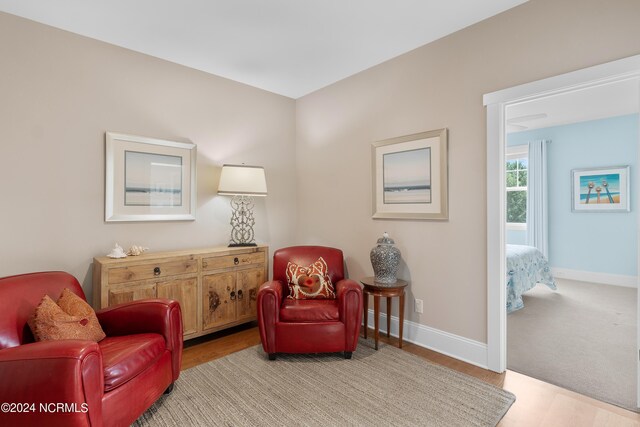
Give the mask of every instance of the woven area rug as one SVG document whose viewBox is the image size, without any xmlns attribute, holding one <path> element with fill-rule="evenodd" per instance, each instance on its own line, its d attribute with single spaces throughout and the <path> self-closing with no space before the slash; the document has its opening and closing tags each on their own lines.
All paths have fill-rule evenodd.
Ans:
<svg viewBox="0 0 640 427">
<path fill-rule="evenodd" d="M 351 360 L 346 360 L 339 355 L 279 355 L 276 361 L 268 361 L 261 347 L 256 346 L 184 371 L 171 394 L 161 398 L 135 422 L 134 426 L 369 426 L 375 425 L 396 426 L 495 426 L 516 399 L 513 394 L 469 376 L 432 363 L 392 346 L 383 344 L 377 352 L 371 342 L 361 341 Z"/>
</svg>

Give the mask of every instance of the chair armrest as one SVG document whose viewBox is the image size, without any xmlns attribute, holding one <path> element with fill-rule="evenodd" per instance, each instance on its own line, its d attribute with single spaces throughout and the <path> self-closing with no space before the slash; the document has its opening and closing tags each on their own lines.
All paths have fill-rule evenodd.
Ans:
<svg viewBox="0 0 640 427">
<path fill-rule="evenodd" d="M 145 333 L 158 333 L 165 338 L 167 350 L 172 352 L 173 381 L 177 379 L 180 371 L 183 345 L 183 329 L 180 305 L 177 301 L 166 299 L 146 299 L 121 304 L 106 308 L 96 312 L 99 322 L 107 336 L 118 336 Z"/>
<path fill-rule="evenodd" d="M 336 284 L 336 296 L 338 301 L 340 321 L 345 323 L 346 351 L 354 351 L 357 345 L 362 317 L 362 285 L 351 279 L 343 279 Z"/>
<path fill-rule="evenodd" d="M 80 425 L 89 423 L 93 426 L 102 425 L 102 399 L 104 391 L 102 355 L 97 343 L 89 341 L 75 340 L 37 342 L 0 350 L 0 403 L 21 404 L 28 411 L 18 412 L 10 412 L 0 411 L 0 425 Z M 55 409 L 57 403 L 70 404 L 75 411 Z"/>
<path fill-rule="evenodd" d="M 260 286 L 258 293 L 257 306 L 257 313 L 262 345 L 265 352 L 269 354 L 275 353 L 276 343 L 275 325 L 279 320 L 279 312 L 284 292 L 284 284 L 280 281 L 269 281 Z"/>
</svg>

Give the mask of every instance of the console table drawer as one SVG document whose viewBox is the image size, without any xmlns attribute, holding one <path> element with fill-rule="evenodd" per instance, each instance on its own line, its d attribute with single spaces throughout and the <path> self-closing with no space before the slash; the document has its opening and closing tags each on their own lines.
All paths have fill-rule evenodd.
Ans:
<svg viewBox="0 0 640 427">
<path fill-rule="evenodd" d="M 174 259 L 166 261 L 161 261 L 140 265 L 115 268 L 110 269 L 108 275 L 109 283 L 113 284 L 171 276 L 189 273 L 196 273 L 198 269 L 197 259 L 190 257 L 186 257 L 181 259 Z"/>
<path fill-rule="evenodd" d="M 220 269 L 231 268 L 241 266 L 265 263 L 265 252 L 255 252 L 253 253 L 248 253 L 224 256 L 203 258 L 202 268 L 206 271 Z"/>
</svg>

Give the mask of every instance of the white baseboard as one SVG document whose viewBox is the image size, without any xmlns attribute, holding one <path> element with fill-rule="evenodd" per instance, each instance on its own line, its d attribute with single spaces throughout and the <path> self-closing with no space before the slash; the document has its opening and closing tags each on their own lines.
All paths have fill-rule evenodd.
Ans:
<svg viewBox="0 0 640 427">
<path fill-rule="evenodd" d="M 562 278 L 572 280 L 611 285 L 627 287 L 633 288 L 637 288 L 637 277 L 635 276 L 620 275 L 614 274 L 593 272 L 552 267 L 551 270 L 553 276 L 557 278 Z"/>
<path fill-rule="evenodd" d="M 454 358 L 483 368 L 488 370 L 487 348 L 487 344 L 479 342 L 404 319 L 403 341 L 404 340 Z M 391 316 L 391 335 L 397 338 L 398 334 L 399 318 L 395 316 Z M 381 312 L 379 318 L 380 334 L 386 334 L 387 317 L 386 313 Z M 374 312 L 370 309 L 368 313 L 368 326 L 373 329 L 374 321 Z"/>
</svg>

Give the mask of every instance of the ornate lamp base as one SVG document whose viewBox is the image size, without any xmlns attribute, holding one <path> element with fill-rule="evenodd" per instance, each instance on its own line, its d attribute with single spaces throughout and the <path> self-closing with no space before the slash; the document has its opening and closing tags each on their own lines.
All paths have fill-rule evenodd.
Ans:
<svg viewBox="0 0 640 427">
<path fill-rule="evenodd" d="M 253 227 L 255 223 L 253 212 L 254 205 L 252 197 L 244 195 L 235 195 L 231 201 L 231 206 L 233 210 L 230 223 L 232 228 L 229 247 L 257 246 L 254 240 L 254 232 Z"/>
</svg>

